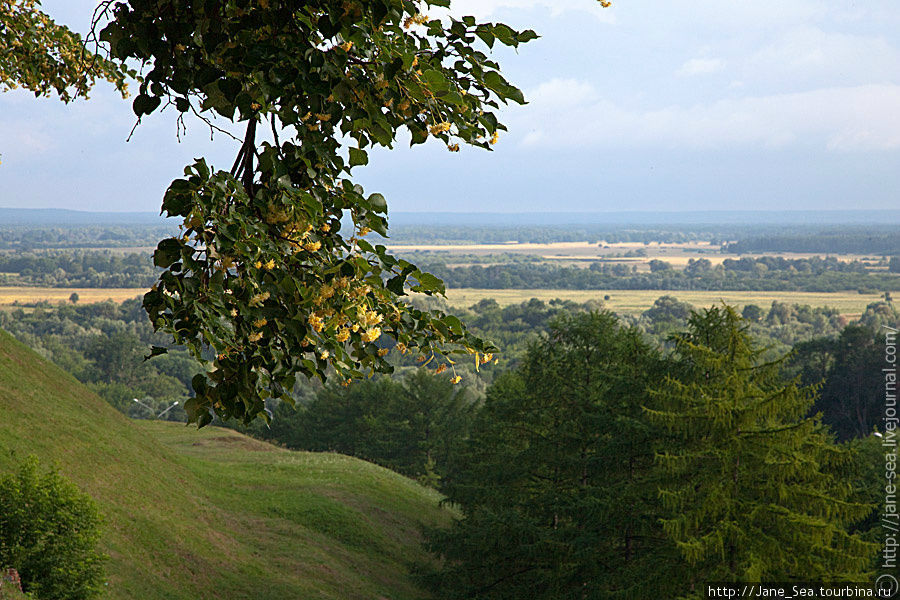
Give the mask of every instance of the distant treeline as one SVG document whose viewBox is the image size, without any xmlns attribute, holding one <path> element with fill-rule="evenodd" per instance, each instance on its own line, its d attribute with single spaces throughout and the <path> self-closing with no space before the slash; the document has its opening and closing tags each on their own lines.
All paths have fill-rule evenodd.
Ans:
<svg viewBox="0 0 900 600">
<path fill-rule="evenodd" d="M 29 225 L 9 226 L 0 225 L 0 250 L 10 250 L 23 251 L 41 249 L 80 248 L 115 248 L 149 246 L 155 247 L 161 239 L 171 236 L 177 229 L 173 226 L 162 224 L 138 224 L 132 225 L 105 225 L 87 226 L 83 225 L 63 226 L 33 226 Z"/>
<path fill-rule="evenodd" d="M 0 284 L 21 284 L 54 287 L 114 288 L 119 287 L 150 287 L 157 281 L 158 269 L 153 266 L 150 254 L 133 253 L 119 254 L 107 251 L 63 250 L 27 251 L 12 253 L 0 253 L 0 273 L 19 275 L 0 275 Z"/>
<path fill-rule="evenodd" d="M 700 226 L 657 228 L 599 225 L 519 226 L 508 227 L 486 226 L 432 226 L 411 225 L 390 228 L 390 242 L 396 244 L 412 243 L 449 244 L 467 243 L 482 244 L 495 244 L 513 241 L 521 243 L 599 242 L 618 243 L 628 242 L 641 243 L 656 241 L 667 243 L 684 243 L 692 241 L 706 241 L 718 244 L 730 238 L 727 226 L 708 227 Z"/>
<path fill-rule="evenodd" d="M 651 261 L 651 272 L 638 272 L 634 266 L 596 262 L 586 268 L 568 267 L 544 264 L 512 263 L 502 265 L 449 267 L 437 262 L 421 266 L 443 279 L 447 286 L 453 288 L 518 289 L 570 289 L 691 290 L 736 291 L 786 291 L 831 292 L 849 290 L 871 292 L 900 290 L 900 278 L 889 272 L 870 272 L 859 262 L 841 262 L 834 258 L 788 259 L 768 257 L 728 260 L 726 264 L 714 266 L 706 259 L 692 259 L 684 270 L 669 269 L 664 261 Z"/>
<path fill-rule="evenodd" d="M 675 269 L 666 261 L 655 259 L 650 261 L 650 272 L 638 271 L 634 265 L 598 260 L 586 268 L 564 266 L 535 262 L 536 257 L 512 255 L 471 256 L 415 252 L 415 261 L 422 267 L 440 277 L 452 288 L 519 289 L 612 289 L 635 290 L 795 291 L 828 292 L 851 290 L 879 292 L 900 290 L 900 278 L 894 271 L 900 270 L 900 260 L 882 262 L 882 270 L 873 270 L 860 261 L 841 261 L 834 257 L 793 259 L 769 256 L 728 259 L 715 266 L 706 258 L 691 259 L 685 269 Z M 29 285 L 53 287 L 149 287 L 157 281 L 158 269 L 153 266 L 150 252 L 122 254 L 109 251 L 67 250 L 49 250 L 11 253 L 0 253 L 0 285 Z"/>
<path fill-rule="evenodd" d="M 900 254 L 900 232 L 895 227 L 893 231 L 861 230 L 850 228 L 820 232 L 755 236 L 749 237 L 727 244 L 726 250 L 735 253 L 760 252 L 793 252 L 835 254 L 864 254 L 886 256 Z"/>
</svg>

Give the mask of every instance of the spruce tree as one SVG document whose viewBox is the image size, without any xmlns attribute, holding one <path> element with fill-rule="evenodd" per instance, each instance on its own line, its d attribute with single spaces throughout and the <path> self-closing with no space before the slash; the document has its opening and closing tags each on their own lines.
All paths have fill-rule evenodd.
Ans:
<svg viewBox="0 0 900 600">
<path fill-rule="evenodd" d="M 709 309 L 691 316 L 687 333 L 674 337 L 676 374 L 651 392 L 654 408 L 645 410 L 650 420 L 665 427 L 675 438 L 671 447 L 657 457 L 667 476 L 659 494 L 667 514 L 661 523 L 689 566 L 682 593 L 688 597 L 704 597 L 703 584 L 713 582 L 810 581 L 863 581 L 876 547 L 847 532 L 849 526 L 867 516 L 872 507 L 850 501 L 850 486 L 837 475 L 837 469 L 851 458 L 847 449 L 836 444 L 817 416 L 808 416 L 815 399 L 815 389 L 781 379 L 781 361 L 763 362 L 763 349 L 753 344 L 740 317 L 729 307 Z"/>
</svg>

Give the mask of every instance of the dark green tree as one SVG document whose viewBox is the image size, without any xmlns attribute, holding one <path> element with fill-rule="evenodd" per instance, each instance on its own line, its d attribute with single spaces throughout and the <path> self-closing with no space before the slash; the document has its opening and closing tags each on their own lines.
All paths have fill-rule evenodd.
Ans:
<svg viewBox="0 0 900 600">
<path fill-rule="evenodd" d="M 819 396 L 814 409 L 821 412 L 823 422 L 831 426 L 839 439 L 861 438 L 870 434 L 882 417 L 884 398 L 884 382 L 882 370 L 884 366 L 885 344 L 869 327 L 849 324 L 837 338 L 819 338 L 798 344 L 792 360 L 805 383 L 821 385 Z"/>
<path fill-rule="evenodd" d="M 436 487 L 457 447 L 468 434 L 474 411 L 473 401 L 465 387 L 454 385 L 448 377 L 433 374 L 432 370 L 422 368 L 409 371 L 402 379 L 393 380 L 386 377 L 358 382 L 348 386 L 329 384 L 322 388 L 296 411 L 286 403 L 275 408 L 275 418 L 270 428 L 253 428 L 254 434 L 296 449 L 339 452 L 372 461 L 411 477 L 419 478 Z"/>
<path fill-rule="evenodd" d="M 781 378 L 781 362 L 762 362 L 761 351 L 747 335 L 743 321 L 731 307 L 713 308 L 692 315 L 687 333 L 675 337 L 674 374 L 652 392 L 656 408 L 646 410 L 651 420 L 666 428 L 676 438 L 658 458 L 668 474 L 660 495 L 668 514 L 662 524 L 689 566 L 681 593 L 687 597 L 705 598 L 702 583 L 720 581 L 743 582 L 769 581 L 863 581 L 876 547 L 847 532 L 848 528 L 871 512 L 872 506 L 851 501 L 849 486 L 836 472 L 851 459 L 847 450 L 835 444 L 818 418 L 808 416 L 815 399 L 815 390 Z"/>
<path fill-rule="evenodd" d="M 765 313 L 762 308 L 757 305 L 753 304 L 748 304 L 743 307 L 742 313 L 742 317 L 750 322 L 759 322 L 762 318 Z"/>
<path fill-rule="evenodd" d="M 664 540 L 656 519 L 657 487 L 654 477 L 654 456 L 663 440 L 642 415 L 646 386 L 662 375 L 662 360 L 645 344 L 637 330 L 622 327 L 610 312 L 560 316 L 543 340 L 532 345 L 519 371 L 502 374 L 490 388 L 472 435 L 445 489 L 449 500 L 464 513 L 450 530 L 431 533 L 431 548 L 442 557 L 443 568 L 424 577 L 443 598 L 575 599 L 617 597 L 666 597 L 675 547 Z"/>
<path fill-rule="evenodd" d="M 15 568 L 20 575 L 24 591 L 34 593 L 40 600 L 82 600 L 98 596 L 104 589 L 103 555 L 95 549 L 100 537 L 100 513 L 93 500 L 55 471 L 42 471 L 35 457 L 29 457 L 20 467 L 17 473 L 0 476 L 0 568 Z"/>
</svg>

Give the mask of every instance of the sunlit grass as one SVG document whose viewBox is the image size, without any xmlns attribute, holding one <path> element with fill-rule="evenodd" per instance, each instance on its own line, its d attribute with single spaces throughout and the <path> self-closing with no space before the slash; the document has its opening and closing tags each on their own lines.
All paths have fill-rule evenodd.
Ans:
<svg viewBox="0 0 900 600">
<path fill-rule="evenodd" d="M 420 545 L 420 528 L 449 522 L 450 513 L 440 507 L 438 494 L 386 469 L 342 455 L 293 452 L 260 442 L 229 430 L 211 427 L 202 430 L 173 423 L 130 421 L 67 375 L 0 331 L 0 471 L 7 471 L 28 454 L 35 454 L 45 465 L 57 464 L 61 472 L 98 501 L 106 519 L 103 550 L 110 555 L 108 598 L 154 600 L 216 598 L 357 600 L 423 598 L 409 575 L 409 564 L 428 559 Z"/>
</svg>

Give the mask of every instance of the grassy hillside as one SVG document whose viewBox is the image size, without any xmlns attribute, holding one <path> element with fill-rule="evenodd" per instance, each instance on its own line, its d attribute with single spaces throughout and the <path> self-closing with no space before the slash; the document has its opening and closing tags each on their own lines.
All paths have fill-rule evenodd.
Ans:
<svg viewBox="0 0 900 600">
<path fill-rule="evenodd" d="M 438 495 L 390 471 L 341 455 L 292 452 L 264 444 L 228 430 L 209 428 L 201 431 L 170 423 L 131 422 L 82 387 L 78 382 L 0 331 L 0 472 L 32 453 L 48 464 L 55 461 L 61 471 L 97 500 L 106 516 L 104 550 L 112 557 L 108 565 L 109 591 L 105 597 L 126 599 L 275 598 L 396 600 L 423 597 L 407 576 L 409 562 L 425 559 L 418 543 L 420 526 L 444 523 L 449 515 L 438 507 Z"/>
</svg>

